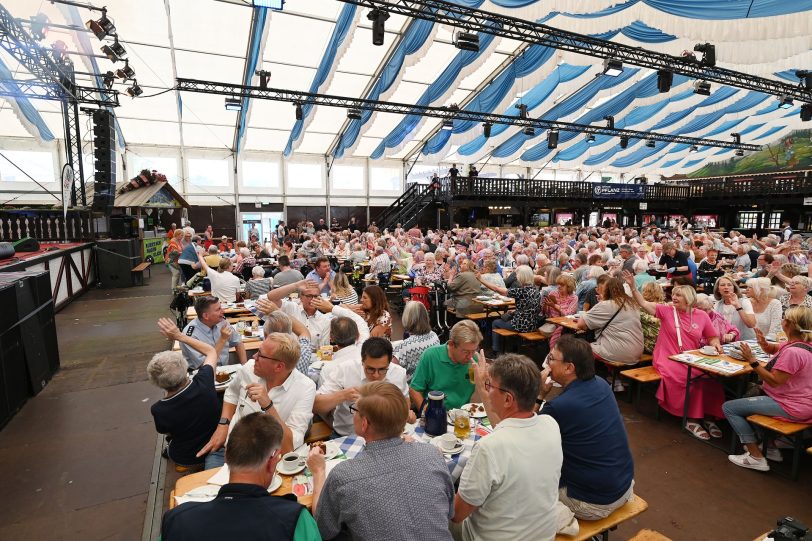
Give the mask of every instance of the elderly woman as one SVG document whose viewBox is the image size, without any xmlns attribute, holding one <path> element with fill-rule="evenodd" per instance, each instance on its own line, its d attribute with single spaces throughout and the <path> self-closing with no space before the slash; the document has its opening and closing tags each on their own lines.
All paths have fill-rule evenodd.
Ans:
<svg viewBox="0 0 812 541">
<path fill-rule="evenodd" d="M 485 281 L 500 288 L 506 289 L 504 278 L 497 272 L 497 263 L 495 258 L 489 258 L 484 261 L 480 278 Z M 487 288 L 483 286 L 483 291 L 487 291 Z"/>
<path fill-rule="evenodd" d="M 690 275 L 690 268 L 688 264 L 688 254 L 682 251 L 678 251 L 675 242 L 667 242 L 663 244 L 663 255 L 659 260 L 659 264 L 665 268 L 670 278 Z"/>
<path fill-rule="evenodd" d="M 695 305 L 696 308 L 703 311 L 708 314 L 722 344 L 733 342 L 738 340 L 740 335 L 738 328 L 729 322 L 719 313 L 714 310 L 714 303 L 713 298 L 705 294 L 697 294 L 697 299 Z M 703 338 L 700 341 L 700 346 L 705 346 L 709 342 Z"/>
<path fill-rule="evenodd" d="M 670 356 L 698 348 L 703 338 L 721 354 L 722 348 L 717 332 L 705 312 L 694 308 L 696 301 L 696 291 L 689 285 L 674 286 L 672 292 L 672 305 L 656 304 L 645 300 L 633 285 L 634 279 L 630 273 L 625 273 L 625 278 L 632 290 L 635 299 L 643 310 L 659 319 L 661 328 L 653 354 L 653 365 L 662 378 L 656 396 L 660 406 L 673 415 L 681 417 L 684 411 L 687 368 L 685 364 L 671 360 Z M 722 437 L 722 433 L 714 419 L 722 417 L 722 405 L 724 401 L 724 389 L 718 381 L 706 378 L 692 380 L 690 399 L 687 409 L 688 420 L 686 427 L 692 435 L 702 440 Z"/>
<path fill-rule="evenodd" d="M 441 266 L 437 264 L 435 253 L 430 252 L 425 254 L 423 263 L 412 267 L 409 274 L 415 279 L 415 284 L 420 285 L 427 285 L 431 283 L 441 282 L 443 279 L 443 270 Z"/>
<path fill-rule="evenodd" d="M 633 268 L 635 275 L 635 284 L 637 289 L 642 292 L 644 284 L 651 282 L 656 281 L 655 277 L 648 274 L 648 263 L 642 259 L 638 259 L 633 263 Z"/>
<path fill-rule="evenodd" d="M 723 276 L 718 279 L 714 285 L 713 292 L 714 296 L 717 301 L 713 309 L 719 313 L 729 322 L 738 328 L 740 340 L 750 340 L 756 338 L 753 329 L 756 325 L 756 319 L 750 299 L 742 296 L 739 286 L 729 277 Z"/>
<path fill-rule="evenodd" d="M 234 265 L 233 272 L 237 274 L 241 274 L 245 268 L 250 268 L 256 266 L 256 260 L 249 249 L 246 247 L 240 247 L 237 255 L 233 261 Z"/>
<path fill-rule="evenodd" d="M 252 277 L 246 284 L 246 297 L 249 299 L 255 300 L 267 294 L 271 290 L 273 283 L 273 278 L 265 278 L 265 269 L 261 266 L 258 265 L 253 267 L 252 272 Z"/>
<path fill-rule="evenodd" d="M 767 449 L 766 458 L 759 447 L 753 428 L 747 421 L 747 416 L 755 414 L 785 418 L 795 422 L 812 423 L 812 308 L 800 306 L 788 309 L 782 322 L 782 328 L 789 340 L 782 344 L 768 343 L 759 330 L 758 343 L 765 352 L 774 354 L 766 366 L 756 361 L 747 343 L 741 345 L 744 361 L 749 362 L 755 373 L 763 382 L 762 388 L 765 395 L 724 402 L 723 409 L 724 413 L 745 448 L 745 453 L 738 455 L 729 455 L 729 460 L 738 466 L 761 471 L 769 470 L 767 459 L 780 460 L 779 449 Z"/>
<path fill-rule="evenodd" d="M 228 325 L 221 329 L 220 337 L 214 347 L 184 334 L 177 327 L 173 321 L 167 318 L 160 318 L 157 323 L 161 333 L 170 340 L 185 343 L 206 356 L 203 364 L 193 378 L 188 377 L 188 364 L 180 351 L 165 351 L 155 354 L 146 369 L 151 383 L 164 390 L 165 396 L 150 407 L 157 432 L 171 437 L 165 454 L 175 462 L 177 471 L 182 472 L 193 466 L 202 465 L 205 457 L 197 457 L 196 453 L 208 442 L 217 426 L 221 407 L 215 388 L 215 371 L 220 351 L 228 341 L 232 331 Z"/>
<path fill-rule="evenodd" d="M 576 321 L 579 330 L 595 330 L 596 340 L 591 344 L 594 357 L 626 364 L 637 364 L 643 352 L 643 336 L 638 307 L 634 300 L 625 293 L 622 280 L 612 277 L 596 286 L 600 301 Z"/>
<path fill-rule="evenodd" d="M 543 312 L 546 317 L 557 317 L 576 314 L 577 310 L 578 299 L 574 292 L 576 287 L 575 280 L 570 274 L 560 274 L 556 281 L 557 288 L 544 298 L 543 305 Z M 557 325 L 549 339 L 549 345 L 550 351 L 554 347 L 562 332 L 562 327 Z"/>
<path fill-rule="evenodd" d="M 784 313 L 790 308 L 797 306 L 803 306 L 812 308 L 812 298 L 808 294 L 812 282 L 809 278 L 802 275 L 795 275 L 786 283 L 788 291 L 777 298 L 781 304 Z"/>
<path fill-rule="evenodd" d="M 416 301 L 408 301 L 404 309 L 402 319 L 404 334 L 408 333 L 407 337 L 394 346 L 392 362 L 398 364 L 406 369 L 407 378 L 410 382 L 422 354 L 426 349 L 440 343 L 439 339 L 435 332 L 431 330 L 428 313 L 424 305 Z"/>
<path fill-rule="evenodd" d="M 447 272 L 446 277 L 450 298 L 446 300 L 446 305 L 455 309 L 458 315 L 465 315 L 479 311 L 478 305 L 474 302 L 474 298 L 481 293 L 480 283 L 475 274 L 472 270 L 470 261 L 463 257 L 459 263 L 459 274 L 452 268 Z"/>
<path fill-rule="evenodd" d="M 756 319 L 756 328 L 760 330 L 763 334 L 774 337 L 777 332 L 781 330 L 781 322 L 783 310 L 780 301 L 772 297 L 772 286 L 769 278 L 752 278 L 746 281 L 747 288 L 746 295 L 750 300 Z"/>
<path fill-rule="evenodd" d="M 481 277 L 477 277 L 482 285 L 501 295 L 513 298 L 517 304 L 511 320 L 497 319 L 493 322 L 493 329 L 507 329 L 519 332 L 532 332 L 538 328 L 538 316 L 540 309 L 540 292 L 534 284 L 534 277 L 533 272 L 528 265 L 521 265 L 515 270 L 518 287 L 513 287 L 509 289 L 499 287 L 484 281 Z M 498 334 L 492 333 L 492 348 L 496 353 L 501 353 L 501 338 Z"/>
<path fill-rule="evenodd" d="M 640 317 L 644 342 L 644 353 L 652 354 L 655 346 L 660 329 L 660 322 L 656 317 L 646 312 L 641 310 Z M 647 282 L 642 288 L 641 292 L 644 299 L 649 302 L 657 304 L 661 304 L 665 303 L 665 294 L 661 285 L 655 281 L 651 282 Z"/>
</svg>

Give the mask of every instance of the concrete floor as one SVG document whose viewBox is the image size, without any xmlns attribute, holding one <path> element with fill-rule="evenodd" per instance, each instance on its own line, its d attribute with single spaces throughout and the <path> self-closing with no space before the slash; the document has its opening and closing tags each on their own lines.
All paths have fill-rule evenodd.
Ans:
<svg viewBox="0 0 812 541">
<path fill-rule="evenodd" d="M 149 406 L 162 395 L 146 381 L 145 366 L 152 354 L 168 346 L 156 330 L 155 319 L 169 314 L 168 273 L 161 267 L 154 269 L 148 286 L 118 290 L 93 290 L 61 311 L 57 318 L 62 369 L 42 393 L 30 401 L 0 433 L 0 477 L 3 481 L 4 502 L 0 509 L 0 539 L 110 539 L 133 540 L 141 538 L 156 442 Z M 750 540 L 771 529 L 777 519 L 788 514 L 812 525 L 812 460 L 806 455 L 800 479 L 794 483 L 775 475 L 742 470 L 727 462 L 724 452 L 704 445 L 679 430 L 678 421 L 665 415 L 661 422 L 621 401 L 636 463 L 636 492 L 649 502 L 649 511 L 612 533 L 612 539 L 627 539 L 642 528 L 655 529 L 675 540 Z M 175 477 L 174 472 L 166 477 L 170 486 Z M 648 411 L 654 405 L 648 396 Z"/>
</svg>

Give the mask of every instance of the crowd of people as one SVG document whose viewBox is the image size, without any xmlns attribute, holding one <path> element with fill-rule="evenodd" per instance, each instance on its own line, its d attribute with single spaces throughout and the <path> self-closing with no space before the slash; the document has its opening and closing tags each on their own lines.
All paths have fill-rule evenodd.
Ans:
<svg viewBox="0 0 812 541">
<path fill-rule="evenodd" d="M 232 479 L 215 501 L 196 507 L 218 509 L 220 499 L 251 491 L 239 483 L 267 486 L 267 474 L 283 454 L 301 447 L 314 415 L 332 424 L 333 436 L 361 435 L 367 443 L 364 453 L 326 473 L 323 451 L 313 448 L 307 460 L 314 482 L 312 513 L 275 502 L 290 539 L 332 539 L 347 531 L 353 539 L 413 538 L 450 539 L 552 539 L 557 532 L 577 532 L 577 520 L 603 518 L 633 497 L 634 469 L 631 450 L 611 384 L 596 375 L 596 359 L 636 365 L 647 351 L 662 379 L 656 395 L 660 408 L 682 417 L 688 368 L 670 357 L 705 345 L 721 353 L 724 345 L 735 341 L 759 378 L 751 397 L 727 400 L 721 384 L 709 378 L 692 381 L 686 429 L 701 440 L 723 437 L 720 421 L 726 418 L 744 446 L 744 453 L 728 456 L 733 465 L 768 471 L 769 461 L 782 459 L 775 441 L 762 440 L 745 418 L 755 412 L 801 422 L 812 422 L 812 264 L 803 238 L 791 231 L 754 237 L 687 228 L 549 227 L 545 228 L 421 230 L 289 229 L 282 223 L 272 239 L 244 243 L 233 257 L 219 246 L 207 256 L 193 231 L 174 232 L 178 274 L 207 273 L 212 295 L 196 299 L 197 319 L 181 330 L 168 321 L 159 322 L 162 334 L 181 343 L 180 353 L 158 353 L 147 368 L 153 382 L 166 391 L 166 397 L 152 407 L 157 430 L 171 436 L 167 456 L 181 466 L 230 464 Z M 447 408 L 457 408 L 474 400 L 482 402 L 495 431 L 476 442 L 456 489 L 437 450 L 401 438 L 405 424 L 417 421 L 430 391 L 443 391 Z M 432 327 L 425 302 L 407 301 L 401 314 L 404 336 L 393 336 L 393 314 L 384 288 L 371 283 L 390 272 L 409 275 L 414 285 L 444 290 L 447 307 L 459 318 L 444 341 Z M 239 336 L 224 319 L 221 302 L 233 302 L 230 283 L 237 263 L 252 270 L 245 293 L 256 299 L 265 321 L 265 337 L 257 353 L 249 360 Z M 476 297 L 495 293 L 515 301 L 515 309 L 494 321 L 489 330 L 539 331 L 548 338 L 528 357 L 508 352 L 498 333 L 483 337 L 483 328 L 464 316 L 482 310 Z M 241 366 L 224 393 L 222 408 L 215 407 L 214 368 L 227 363 L 230 346 Z M 165 516 L 165 535 L 205 512 L 184 511 L 186 503 Z M 333 345 L 333 361 L 314 371 L 314 350 Z M 565 332 L 547 318 L 574 315 L 578 333 Z M 364 263 L 369 285 L 357 292 L 349 279 Z M 745 339 L 773 356 L 769 363 L 758 362 Z M 268 437 L 249 443 L 244 431 L 267 431 Z M 623 389 L 620 378 L 611 378 L 616 392 Z"/>
</svg>

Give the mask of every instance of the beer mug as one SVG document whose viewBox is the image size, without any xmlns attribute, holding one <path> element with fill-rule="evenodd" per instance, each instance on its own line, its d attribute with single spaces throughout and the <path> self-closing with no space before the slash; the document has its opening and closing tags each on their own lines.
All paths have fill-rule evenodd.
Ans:
<svg viewBox="0 0 812 541">
<path fill-rule="evenodd" d="M 470 417 L 469 412 L 463 409 L 456 409 L 454 412 L 454 433 L 456 437 L 462 440 L 466 439 L 469 435 L 470 431 Z"/>
</svg>

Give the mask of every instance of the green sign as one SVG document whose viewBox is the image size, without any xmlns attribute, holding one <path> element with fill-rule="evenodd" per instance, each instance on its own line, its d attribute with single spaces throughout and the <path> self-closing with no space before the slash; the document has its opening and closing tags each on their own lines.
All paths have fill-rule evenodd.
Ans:
<svg viewBox="0 0 812 541">
<path fill-rule="evenodd" d="M 164 261 L 162 251 L 164 239 L 160 238 L 147 238 L 143 240 L 144 261 L 151 257 L 154 264 L 155 263 L 159 263 Z"/>
</svg>

